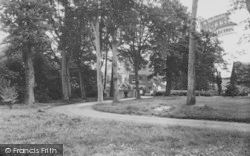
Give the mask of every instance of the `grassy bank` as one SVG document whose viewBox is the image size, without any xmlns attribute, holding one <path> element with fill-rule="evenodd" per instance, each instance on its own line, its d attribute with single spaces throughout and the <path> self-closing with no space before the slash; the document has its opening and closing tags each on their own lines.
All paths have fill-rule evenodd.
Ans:
<svg viewBox="0 0 250 156">
<path fill-rule="evenodd" d="M 175 118 L 196 119 L 213 120 L 226 121 L 245 122 L 250 123 L 250 97 L 233 97 L 235 98 L 229 97 L 197 97 L 197 101 L 196 105 L 192 106 L 185 106 L 186 97 L 176 96 L 172 96 L 170 97 L 157 97 L 150 99 L 145 99 L 129 101 L 124 101 L 119 103 L 113 104 L 103 104 L 95 105 L 94 108 L 95 110 L 114 113 L 125 114 L 144 115 L 151 116 L 168 117 Z"/>
<path fill-rule="evenodd" d="M 201 129 L 196 129 L 181 127 L 165 127 L 146 125 L 125 124 L 123 123 L 103 121 L 99 121 L 86 118 L 72 118 L 62 114 L 51 114 L 44 112 L 39 113 L 35 110 L 19 109 L 8 110 L 0 109 L 0 143 L 34 143 L 60 143 L 64 144 L 64 150 L 65 156 L 83 155 L 118 155 L 122 156 L 159 155 L 198 155 L 198 153 L 202 153 L 205 155 L 209 155 L 218 156 L 227 155 L 231 153 L 238 156 L 243 156 L 250 155 L 249 144 L 250 146 L 250 134 L 248 133 L 226 132 Z"/>
</svg>

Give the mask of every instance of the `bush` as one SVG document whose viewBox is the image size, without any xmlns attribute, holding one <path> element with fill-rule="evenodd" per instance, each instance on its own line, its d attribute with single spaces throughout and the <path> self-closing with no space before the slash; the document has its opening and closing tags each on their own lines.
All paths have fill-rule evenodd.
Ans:
<svg viewBox="0 0 250 156">
<path fill-rule="evenodd" d="M 174 90 L 176 91 L 171 91 L 171 95 L 178 96 L 186 96 L 187 95 L 187 91 L 183 90 Z"/>
<path fill-rule="evenodd" d="M 174 96 L 187 96 L 187 91 L 185 90 L 171 90 L 171 95 Z M 196 96 L 212 96 L 215 94 L 211 91 L 196 91 Z M 154 94 L 154 96 L 163 96 L 165 95 L 165 91 L 156 91 Z"/>
<path fill-rule="evenodd" d="M 45 87 L 43 87 L 39 86 L 41 87 L 36 87 L 34 90 L 35 97 L 36 101 L 41 102 L 48 102 L 49 99 L 50 101 L 50 97 L 48 95 L 48 89 Z"/>
<path fill-rule="evenodd" d="M 0 96 L 4 104 L 7 104 L 11 109 L 12 107 L 12 105 L 16 100 L 18 96 L 18 94 L 15 88 L 16 87 L 10 86 L 10 81 L 8 81 L 4 79 L 0 79 Z"/>
<path fill-rule="evenodd" d="M 156 91 L 154 94 L 154 96 L 164 96 L 165 92 L 166 91 Z"/>
<path fill-rule="evenodd" d="M 225 94 L 225 96 L 233 96 L 231 97 L 239 95 L 239 91 L 236 85 L 231 83 L 227 86 L 227 88 Z"/>
</svg>

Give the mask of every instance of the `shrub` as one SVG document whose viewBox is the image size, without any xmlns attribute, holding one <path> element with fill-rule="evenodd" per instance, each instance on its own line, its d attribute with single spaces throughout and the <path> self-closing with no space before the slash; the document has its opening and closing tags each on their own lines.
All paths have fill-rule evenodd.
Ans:
<svg viewBox="0 0 250 156">
<path fill-rule="evenodd" d="M 156 91 L 154 94 L 154 96 L 164 96 L 165 92 L 166 91 Z"/>
<path fill-rule="evenodd" d="M 34 90 L 35 96 L 36 101 L 41 102 L 49 102 L 47 101 L 51 98 L 48 96 L 48 89 L 44 87 L 45 88 L 39 87 L 40 88 L 36 87 Z"/>
<path fill-rule="evenodd" d="M 18 96 L 18 94 L 15 88 L 15 87 L 10 85 L 10 81 L 8 81 L 4 79 L 0 79 L 0 96 L 4 104 L 6 104 L 11 108 L 12 108 L 12 104 L 15 102 Z"/>
<path fill-rule="evenodd" d="M 239 95 L 239 91 L 236 85 L 231 83 L 227 86 L 227 88 L 225 94 L 225 96 L 233 96 L 231 97 Z"/>
</svg>

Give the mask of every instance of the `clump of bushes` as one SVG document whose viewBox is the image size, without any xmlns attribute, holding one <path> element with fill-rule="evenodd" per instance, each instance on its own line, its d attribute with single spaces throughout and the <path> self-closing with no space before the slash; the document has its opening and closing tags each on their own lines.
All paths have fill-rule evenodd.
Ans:
<svg viewBox="0 0 250 156">
<path fill-rule="evenodd" d="M 187 91 L 185 90 L 172 90 L 171 93 L 172 96 L 187 96 Z M 207 91 L 196 91 L 196 96 L 213 96 L 213 94 L 211 92 Z M 154 96 L 163 96 L 165 95 L 165 91 L 159 91 L 155 92 Z"/>
<path fill-rule="evenodd" d="M 227 88 L 225 92 L 225 96 L 232 96 L 233 97 L 239 95 L 239 91 L 236 85 L 231 83 L 228 85 L 227 84 Z"/>
<path fill-rule="evenodd" d="M 3 103 L 8 105 L 11 110 L 12 108 L 12 106 L 16 100 L 18 96 L 18 94 L 14 86 L 11 86 L 10 81 L 5 80 L 7 79 L 0 78 L 0 96 Z"/>
<path fill-rule="evenodd" d="M 248 91 L 249 93 L 248 89 L 244 88 L 243 89 L 240 87 L 234 84 L 229 83 L 231 84 L 227 85 L 227 88 L 224 95 L 227 96 L 233 96 L 231 97 L 238 96 L 248 96 Z"/>
</svg>

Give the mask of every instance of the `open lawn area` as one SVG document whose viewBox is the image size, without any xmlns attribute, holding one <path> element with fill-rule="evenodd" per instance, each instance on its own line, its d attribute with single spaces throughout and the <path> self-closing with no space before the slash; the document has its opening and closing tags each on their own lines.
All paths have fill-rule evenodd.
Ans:
<svg viewBox="0 0 250 156">
<path fill-rule="evenodd" d="M 213 120 L 226 121 L 245 122 L 250 123 L 250 97 L 220 97 L 216 96 L 212 97 L 197 97 L 197 101 L 196 105 L 192 106 L 185 106 L 186 97 L 180 96 L 172 96 L 170 97 L 156 97 L 149 99 L 145 99 L 129 101 L 123 101 L 118 103 L 112 104 L 113 103 L 107 104 L 100 104 L 93 106 L 95 110 L 113 113 L 137 115 L 155 116 L 164 117 L 177 118 L 198 119 Z"/>
<path fill-rule="evenodd" d="M 200 155 L 205 156 L 224 156 L 228 155 L 243 156 L 250 156 L 250 133 L 229 132 L 225 131 L 219 131 L 204 129 L 196 129 L 177 126 L 179 127 L 168 127 L 145 125 L 99 120 L 95 120 L 87 118 L 71 117 L 61 114 L 42 112 L 44 111 L 39 112 L 34 108 L 29 110 L 27 109 L 15 108 L 11 110 L 1 107 L 0 110 L 0 143 L 13 143 L 17 144 L 30 143 L 34 144 L 37 143 L 43 144 L 44 143 L 55 143 L 64 144 L 64 155 L 67 156 L 98 156 L 102 155 L 107 156 L 113 155 L 124 156 L 160 156 L 164 155 L 169 156 L 179 156 L 183 155 L 194 156 Z"/>
</svg>

